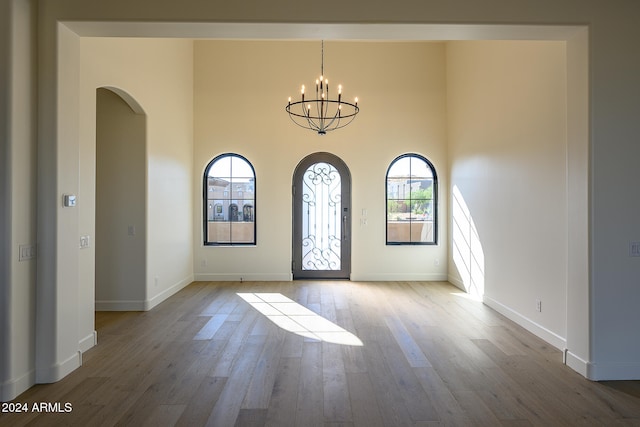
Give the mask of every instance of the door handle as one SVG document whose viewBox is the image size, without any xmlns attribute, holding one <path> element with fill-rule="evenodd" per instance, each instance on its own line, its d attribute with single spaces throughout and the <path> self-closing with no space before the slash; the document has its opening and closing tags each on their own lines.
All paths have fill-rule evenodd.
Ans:
<svg viewBox="0 0 640 427">
<path fill-rule="evenodd" d="M 346 234 L 347 226 L 347 215 L 344 215 L 343 217 L 342 226 L 342 230 L 343 240 L 346 241 L 347 239 L 347 232 Z"/>
</svg>

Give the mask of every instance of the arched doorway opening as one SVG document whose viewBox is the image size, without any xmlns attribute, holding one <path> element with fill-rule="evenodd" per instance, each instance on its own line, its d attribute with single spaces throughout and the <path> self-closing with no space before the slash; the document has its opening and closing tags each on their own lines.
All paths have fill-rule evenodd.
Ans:
<svg viewBox="0 0 640 427">
<path fill-rule="evenodd" d="M 146 116 L 135 100 L 121 90 L 110 88 L 98 88 L 96 94 L 96 191 L 95 276 L 95 288 L 96 310 L 103 311 L 142 310 L 146 292 L 146 142 Z"/>
</svg>

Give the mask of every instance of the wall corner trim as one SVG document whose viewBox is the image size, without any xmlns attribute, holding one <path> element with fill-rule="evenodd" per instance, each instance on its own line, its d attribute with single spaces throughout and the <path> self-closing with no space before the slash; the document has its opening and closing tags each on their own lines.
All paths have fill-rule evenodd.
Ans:
<svg viewBox="0 0 640 427">
<path fill-rule="evenodd" d="M 78 345 L 79 351 L 83 353 L 85 352 L 97 344 L 97 331 L 94 330 L 93 332 L 80 340 Z"/>
<path fill-rule="evenodd" d="M 20 377 L 16 379 L 10 380 L 0 384 L 0 402 L 6 402 L 11 401 L 34 385 L 36 379 L 35 370 L 31 370 L 26 373 Z"/>
<path fill-rule="evenodd" d="M 73 371 L 81 366 L 80 350 L 73 353 L 73 354 L 63 361 L 50 366 L 46 369 L 36 370 L 35 375 L 35 383 L 53 383 L 59 381 Z"/>
<path fill-rule="evenodd" d="M 589 378 L 589 369 L 590 363 L 577 356 L 576 354 L 572 353 L 569 349 L 565 349 L 565 364 L 578 373 L 586 378 Z"/>
</svg>

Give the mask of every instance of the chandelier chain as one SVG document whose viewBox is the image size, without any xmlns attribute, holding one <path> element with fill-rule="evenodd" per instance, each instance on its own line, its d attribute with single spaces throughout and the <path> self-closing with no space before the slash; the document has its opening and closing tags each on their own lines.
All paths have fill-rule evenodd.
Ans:
<svg viewBox="0 0 640 427">
<path fill-rule="evenodd" d="M 321 76 L 324 76 L 324 40 L 322 40 L 321 43 Z"/>
</svg>

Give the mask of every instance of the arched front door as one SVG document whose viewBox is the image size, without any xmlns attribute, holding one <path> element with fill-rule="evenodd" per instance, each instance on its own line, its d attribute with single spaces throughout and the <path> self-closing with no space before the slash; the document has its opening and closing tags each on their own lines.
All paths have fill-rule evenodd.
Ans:
<svg viewBox="0 0 640 427">
<path fill-rule="evenodd" d="M 351 177 L 346 164 L 337 156 L 327 153 L 314 153 L 303 159 L 296 168 L 293 179 L 293 255 L 292 270 L 294 279 L 350 279 L 351 232 Z"/>
</svg>

